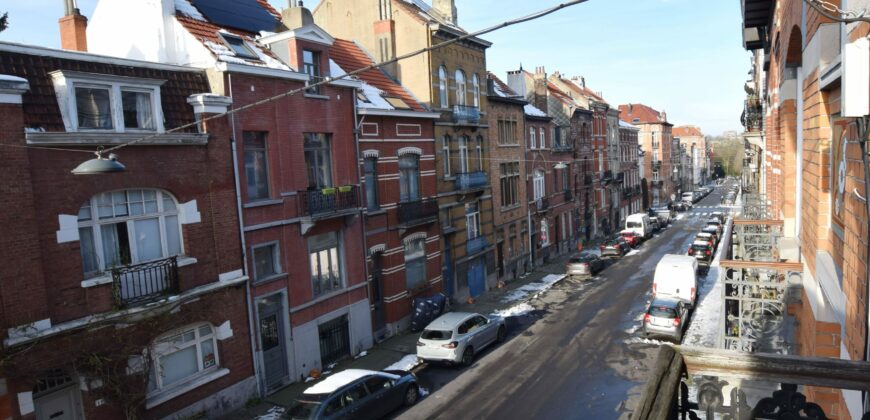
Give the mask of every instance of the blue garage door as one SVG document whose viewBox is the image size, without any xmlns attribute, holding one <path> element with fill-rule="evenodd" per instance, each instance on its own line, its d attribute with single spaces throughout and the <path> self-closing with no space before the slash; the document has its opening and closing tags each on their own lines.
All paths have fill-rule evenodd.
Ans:
<svg viewBox="0 0 870 420">
<path fill-rule="evenodd" d="M 469 266 L 468 275 L 467 279 L 468 279 L 469 292 L 472 297 L 477 297 L 483 294 L 485 290 L 485 279 L 486 275 L 485 270 L 485 262 L 483 258 L 478 258 L 471 262 Z"/>
</svg>

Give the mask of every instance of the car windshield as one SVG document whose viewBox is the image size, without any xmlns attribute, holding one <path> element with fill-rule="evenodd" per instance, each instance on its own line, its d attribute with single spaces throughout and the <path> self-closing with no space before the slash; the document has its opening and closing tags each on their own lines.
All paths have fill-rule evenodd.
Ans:
<svg viewBox="0 0 870 420">
<path fill-rule="evenodd" d="M 699 251 L 703 251 L 708 250 L 708 245 L 704 244 L 693 244 L 692 247 L 693 250 Z"/>
<path fill-rule="evenodd" d="M 629 221 L 626 226 L 629 228 L 642 228 L 642 223 Z"/>
<path fill-rule="evenodd" d="M 449 340 L 452 336 L 452 331 L 442 330 L 424 330 L 421 336 L 422 339 L 431 340 Z"/>
<path fill-rule="evenodd" d="M 290 419 L 306 420 L 315 418 L 320 402 L 301 401 L 297 401 L 291 408 L 288 414 Z"/>
<path fill-rule="evenodd" d="M 649 313 L 651 316 L 665 318 L 676 318 L 676 312 L 674 308 L 669 306 L 661 305 L 654 305 L 649 308 Z"/>
</svg>

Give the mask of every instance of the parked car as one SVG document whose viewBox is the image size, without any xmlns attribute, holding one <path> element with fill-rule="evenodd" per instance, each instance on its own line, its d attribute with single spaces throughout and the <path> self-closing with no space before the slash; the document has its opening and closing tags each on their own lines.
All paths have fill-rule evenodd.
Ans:
<svg viewBox="0 0 870 420">
<path fill-rule="evenodd" d="M 643 333 L 645 337 L 658 336 L 664 336 L 674 339 L 676 343 L 680 343 L 682 339 L 684 329 L 688 319 L 688 308 L 685 303 L 672 297 L 656 296 L 650 304 L 646 311 L 643 321 Z"/>
<path fill-rule="evenodd" d="M 662 228 L 660 223 L 657 217 L 650 217 L 650 225 L 652 229 L 653 232 L 659 232 Z"/>
<path fill-rule="evenodd" d="M 688 202 L 680 201 L 673 203 L 672 208 L 673 206 L 674 210 L 682 212 L 687 211 L 692 209 L 692 203 Z"/>
<path fill-rule="evenodd" d="M 704 232 L 699 232 L 694 239 L 694 241 L 701 241 L 708 242 L 715 250 L 715 248 L 718 244 L 716 242 L 716 237 L 710 233 Z"/>
<path fill-rule="evenodd" d="M 718 234 L 720 237 L 722 234 L 722 232 L 724 228 L 723 224 L 716 218 L 711 218 L 710 220 L 706 221 L 705 225 L 708 226 L 714 226 L 717 228 Z"/>
<path fill-rule="evenodd" d="M 667 226 L 676 216 L 676 212 L 674 209 L 670 209 L 666 207 L 659 207 L 651 209 L 651 210 L 654 215 L 658 218 L 661 225 L 663 227 Z"/>
<path fill-rule="evenodd" d="M 304 391 L 291 408 L 288 414 L 290 419 L 322 419 L 331 418 L 378 419 L 387 415 L 399 407 L 413 405 L 418 401 L 420 394 L 416 377 L 411 372 L 394 370 L 384 371 L 376 371 L 357 369 L 348 369 L 332 375 Z"/>
<path fill-rule="evenodd" d="M 566 274 L 571 277 L 577 277 L 584 278 L 593 276 L 604 268 L 604 261 L 597 255 L 591 252 L 584 252 L 571 257 L 566 267 Z"/>
<path fill-rule="evenodd" d="M 709 233 L 713 235 L 715 240 L 715 244 L 716 242 L 717 246 L 721 238 L 720 237 L 719 228 L 715 226 L 708 225 L 701 229 L 702 234 L 703 233 Z"/>
<path fill-rule="evenodd" d="M 725 213 L 721 212 L 714 212 L 710 214 L 711 218 L 713 218 L 718 219 L 721 223 L 725 223 L 726 219 L 726 217 Z"/>
<path fill-rule="evenodd" d="M 715 249 L 710 242 L 701 240 L 696 240 L 689 246 L 688 254 L 696 259 L 701 266 L 709 266 L 714 257 Z"/>
<path fill-rule="evenodd" d="M 683 301 L 690 307 L 694 306 L 697 288 L 697 282 L 698 262 L 694 257 L 685 255 L 665 254 L 660 260 L 656 267 L 653 279 L 652 291 L 655 296 L 672 296 Z"/>
<path fill-rule="evenodd" d="M 697 201 L 699 195 L 695 192 L 689 191 L 691 192 L 684 192 L 681 196 L 681 203 L 686 203 L 690 206 L 695 202 Z"/>
<path fill-rule="evenodd" d="M 618 236 L 607 240 L 602 243 L 599 248 L 601 252 L 601 258 L 606 256 L 611 257 L 621 257 L 628 252 L 629 247 L 625 241 L 620 237 L 622 236 Z"/>
<path fill-rule="evenodd" d="M 633 230 L 624 230 L 620 232 L 620 236 L 632 247 L 638 247 L 646 237 L 640 235 L 639 233 Z M 650 224 L 650 231 L 652 230 L 652 226 Z"/>
<path fill-rule="evenodd" d="M 506 328 L 504 319 L 498 316 L 487 317 L 478 313 L 451 312 L 441 316 L 428 325 L 422 333 L 417 343 L 417 356 L 423 360 L 433 362 L 444 362 L 460 364 L 467 366 L 473 362 L 475 354 L 494 343 L 504 341 L 506 337 Z"/>
</svg>

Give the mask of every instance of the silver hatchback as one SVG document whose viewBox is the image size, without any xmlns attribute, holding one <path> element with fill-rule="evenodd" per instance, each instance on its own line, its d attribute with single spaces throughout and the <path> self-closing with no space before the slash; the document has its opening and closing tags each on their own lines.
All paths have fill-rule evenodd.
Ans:
<svg viewBox="0 0 870 420">
<path fill-rule="evenodd" d="M 417 357 L 425 361 L 457 363 L 468 366 L 473 362 L 475 354 L 491 344 L 504 341 L 506 337 L 506 330 L 504 318 L 497 316 L 488 317 L 475 313 L 452 312 L 443 315 L 436 319 L 425 328 L 417 343 Z"/>
<path fill-rule="evenodd" d="M 645 337 L 656 336 L 664 336 L 672 338 L 679 344 L 681 342 L 685 326 L 688 319 L 688 307 L 680 300 L 669 297 L 654 297 L 644 316 L 643 325 L 643 332 Z"/>
</svg>

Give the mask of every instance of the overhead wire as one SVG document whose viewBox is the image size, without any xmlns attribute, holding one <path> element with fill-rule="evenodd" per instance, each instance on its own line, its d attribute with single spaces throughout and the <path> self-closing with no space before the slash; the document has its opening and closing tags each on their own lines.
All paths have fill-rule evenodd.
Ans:
<svg viewBox="0 0 870 420">
<path fill-rule="evenodd" d="M 805 0 L 803 1 L 813 8 L 824 17 L 834 21 L 848 24 L 861 22 L 870 23 L 870 17 L 866 17 L 867 11 L 865 10 L 858 12 L 842 9 L 835 4 L 822 0 Z"/>
</svg>

